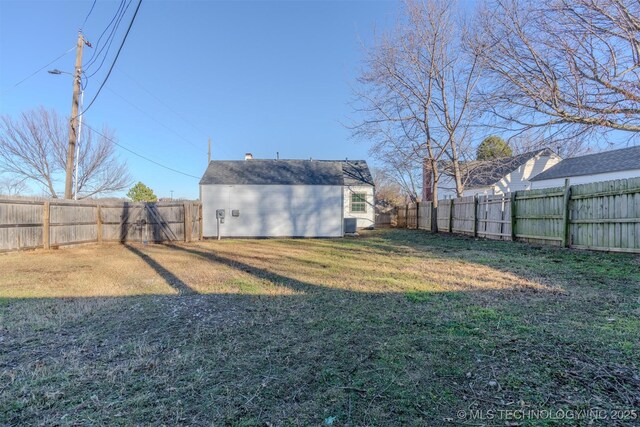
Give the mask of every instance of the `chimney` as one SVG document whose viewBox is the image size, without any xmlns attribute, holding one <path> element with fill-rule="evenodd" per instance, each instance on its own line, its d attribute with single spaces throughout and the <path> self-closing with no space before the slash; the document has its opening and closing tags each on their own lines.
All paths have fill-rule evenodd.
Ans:
<svg viewBox="0 0 640 427">
<path fill-rule="evenodd" d="M 246 153 L 244 158 L 246 162 L 246 160 L 252 160 L 253 158 L 253 157 L 252 153 Z"/>
</svg>

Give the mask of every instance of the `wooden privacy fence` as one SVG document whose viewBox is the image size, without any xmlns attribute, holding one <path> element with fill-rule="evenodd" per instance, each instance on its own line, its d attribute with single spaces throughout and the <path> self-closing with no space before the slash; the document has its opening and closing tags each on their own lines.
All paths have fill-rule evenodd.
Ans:
<svg viewBox="0 0 640 427">
<path fill-rule="evenodd" d="M 16 199 L 0 199 L 0 251 L 8 251 L 41 247 L 47 249 L 53 247 L 91 242 L 170 241 L 189 241 L 201 239 L 202 221 L 202 211 L 200 202 L 118 203 L 79 202 L 52 199 L 43 201 Z"/>
<path fill-rule="evenodd" d="M 640 253 L 640 177 L 628 179 L 536 190 L 520 191 L 503 195 L 471 196 L 454 199 L 440 200 L 436 209 L 432 209 L 431 202 L 412 204 L 398 208 L 398 227 L 432 230 L 431 215 L 436 214 L 437 232 L 449 232 L 493 239 L 522 241 L 586 249 Z"/>
<path fill-rule="evenodd" d="M 375 228 L 386 228 L 398 225 L 397 224 L 397 209 L 392 209 L 385 212 L 375 212 Z"/>
<path fill-rule="evenodd" d="M 424 202 L 420 203 L 414 203 L 400 207 L 395 210 L 396 220 L 395 226 L 402 228 L 422 229 L 431 230 L 431 219 L 432 211 L 431 213 L 432 206 L 431 202 Z"/>
</svg>

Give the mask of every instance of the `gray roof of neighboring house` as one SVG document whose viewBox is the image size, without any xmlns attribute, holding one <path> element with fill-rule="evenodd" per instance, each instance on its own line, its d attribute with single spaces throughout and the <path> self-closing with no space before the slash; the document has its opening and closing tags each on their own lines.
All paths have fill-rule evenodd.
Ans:
<svg viewBox="0 0 640 427">
<path fill-rule="evenodd" d="M 530 181 L 537 181 L 550 179 L 565 178 L 575 176 L 589 175 L 628 170 L 640 169 L 640 146 L 636 146 L 622 149 L 603 152 L 565 159 L 547 170 L 533 177 Z"/>
<path fill-rule="evenodd" d="M 555 154 L 549 149 L 542 149 L 508 157 L 485 161 L 476 161 L 466 162 L 460 166 L 467 169 L 463 176 L 463 181 L 465 188 L 469 189 L 474 188 L 490 186 L 501 180 L 504 177 L 538 155 L 547 156 Z"/>
<path fill-rule="evenodd" d="M 284 160 L 260 159 L 250 159 L 252 160 L 229 161 L 211 161 L 199 184 L 236 185 L 350 185 L 357 180 L 365 180 L 368 176 L 368 181 L 360 183 L 372 183 L 371 176 L 365 161 Z"/>
</svg>

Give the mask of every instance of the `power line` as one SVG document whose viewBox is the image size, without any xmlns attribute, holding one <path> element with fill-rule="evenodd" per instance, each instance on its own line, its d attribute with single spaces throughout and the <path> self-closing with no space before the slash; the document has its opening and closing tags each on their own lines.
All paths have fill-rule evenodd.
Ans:
<svg viewBox="0 0 640 427">
<path fill-rule="evenodd" d="M 82 29 L 86 23 L 94 8 L 97 0 L 94 0 L 90 9 L 84 20 L 82 25 L 80 28 Z"/>
<path fill-rule="evenodd" d="M 88 124 L 84 123 L 83 125 L 90 129 L 122 149 L 131 153 L 145 160 L 158 166 L 173 172 L 192 178 L 200 180 L 200 177 L 186 173 L 162 164 L 149 158 L 134 151 L 120 144 L 111 138 L 98 131 L 94 128 Z"/>
<path fill-rule="evenodd" d="M 104 54 L 100 63 L 95 71 L 88 76 L 91 77 L 98 73 L 102 67 L 109 53 L 112 44 L 115 39 L 115 35 L 124 16 L 130 5 L 132 1 L 130 0 L 126 5 L 126 7 L 122 10 L 117 18 L 113 28 L 111 32 L 105 41 L 105 46 L 102 47 L 93 61 L 89 61 L 91 62 L 84 68 L 88 71 L 96 62 L 104 49 Z"/>
<path fill-rule="evenodd" d="M 125 0 L 121 0 L 117 10 L 113 17 L 109 23 L 104 29 L 100 35 L 98 39 L 94 44 L 95 48 L 90 59 L 87 62 L 86 69 L 90 66 L 95 56 L 100 54 L 103 50 L 98 48 L 100 45 L 102 38 L 114 22 L 116 18 L 120 15 L 120 11 L 124 4 L 125 4 Z"/>
<path fill-rule="evenodd" d="M 182 119 L 186 123 L 190 125 L 191 127 L 199 132 L 203 135 L 208 137 L 208 134 L 201 129 L 177 111 L 175 111 L 172 107 L 168 105 L 161 99 L 126 72 L 120 68 L 119 72 L 128 78 L 132 81 L 151 96 L 157 101 L 178 117 Z"/>
<path fill-rule="evenodd" d="M 152 115 L 128 100 L 123 96 L 116 92 L 112 89 L 108 87 L 107 89 L 115 95 L 139 111 L 144 114 L 155 122 L 169 131 L 173 133 L 187 143 L 198 149 L 202 148 L 199 147 L 178 132 L 169 127 L 164 123 L 156 118 Z"/>
<path fill-rule="evenodd" d="M 38 73 L 57 61 L 71 52 L 75 49 L 75 45 L 68 50 L 48 63 L 32 73 L 15 84 L 13 86 L 2 91 L 2 93 L 4 93 L 18 86 Z"/>
<path fill-rule="evenodd" d="M 110 67 L 108 72 L 95 95 L 88 105 L 79 115 L 84 114 L 93 104 L 99 95 L 102 89 L 106 83 L 113 70 L 119 56 L 126 41 L 136 17 L 142 2 L 142 0 L 139 0 L 135 11 L 122 41 L 114 59 Z"/>
</svg>

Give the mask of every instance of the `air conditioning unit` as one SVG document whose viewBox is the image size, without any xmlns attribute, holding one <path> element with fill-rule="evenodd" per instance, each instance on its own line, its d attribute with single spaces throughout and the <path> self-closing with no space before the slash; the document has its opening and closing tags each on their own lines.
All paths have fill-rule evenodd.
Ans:
<svg viewBox="0 0 640 427">
<path fill-rule="evenodd" d="M 344 221 L 344 232 L 345 234 L 349 234 L 356 233 L 357 229 L 357 218 L 345 218 Z"/>
</svg>

